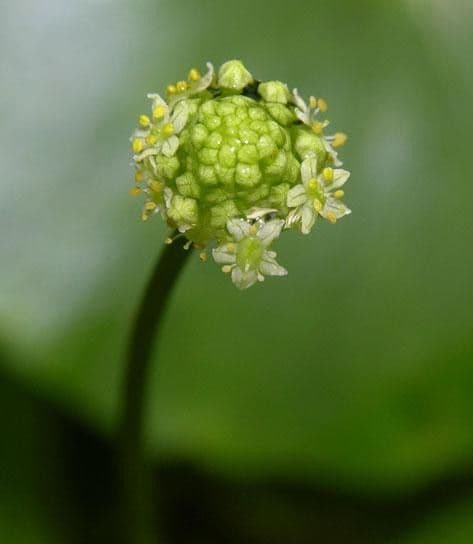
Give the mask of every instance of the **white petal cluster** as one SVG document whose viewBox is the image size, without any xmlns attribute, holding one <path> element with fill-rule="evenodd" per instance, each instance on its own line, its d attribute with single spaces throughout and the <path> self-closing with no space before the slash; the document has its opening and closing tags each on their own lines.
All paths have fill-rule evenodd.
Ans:
<svg viewBox="0 0 473 544">
<path fill-rule="evenodd" d="M 302 183 L 295 186 L 288 191 L 287 198 L 287 205 L 290 211 L 286 219 L 286 227 L 299 226 L 302 234 L 308 234 L 314 225 L 318 215 L 333 223 L 352 212 L 339 200 L 343 195 L 341 188 L 349 178 L 350 173 L 342 169 L 325 168 L 319 175 L 317 168 L 317 158 L 309 157 L 302 162 L 301 169 L 301 175 Z"/>
<path fill-rule="evenodd" d="M 275 219 L 267 222 L 261 221 L 252 224 L 244 219 L 232 219 L 227 222 L 227 229 L 233 241 L 222 244 L 212 251 L 213 257 L 216 262 L 223 265 L 223 271 L 231 274 L 232 281 L 239 289 L 246 289 L 258 281 L 263 282 L 265 276 L 284 276 L 288 271 L 276 262 L 276 253 L 269 249 L 273 241 L 279 236 L 284 225 L 284 221 Z"/>
</svg>

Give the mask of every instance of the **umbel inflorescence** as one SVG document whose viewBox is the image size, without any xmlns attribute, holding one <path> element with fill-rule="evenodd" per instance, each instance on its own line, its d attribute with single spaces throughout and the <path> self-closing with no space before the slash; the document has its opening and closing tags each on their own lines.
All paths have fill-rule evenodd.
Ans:
<svg viewBox="0 0 473 544">
<path fill-rule="evenodd" d="M 187 248 L 192 245 L 200 250 L 201 260 L 206 261 L 209 245 L 214 260 L 229 274 L 237 287 L 245 289 L 269 275 L 285 276 L 288 272 L 276 262 L 276 253 L 270 248 L 284 229 L 296 229 L 307 235 L 319 217 L 333 223 L 351 211 L 340 201 L 344 194 L 342 188 L 350 174 L 341 168 L 336 149 L 346 142 L 344 133 L 324 134 L 329 121 L 319 118 L 328 109 L 325 100 L 311 96 L 307 104 L 294 88 L 292 92 L 280 81 L 257 81 L 241 62 L 233 60 L 223 64 L 216 75 L 212 65 L 207 63 L 208 71 L 202 76 L 197 69 L 191 69 L 187 79 L 167 86 L 165 99 L 157 94 L 147 94 L 152 103 L 150 115 L 139 115 L 138 126 L 131 139 L 135 172 L 135 186 L 130 193 L 145 195 L 142 220 L 159 213 L 168 224 L 188 239 Z"/>
</svg>

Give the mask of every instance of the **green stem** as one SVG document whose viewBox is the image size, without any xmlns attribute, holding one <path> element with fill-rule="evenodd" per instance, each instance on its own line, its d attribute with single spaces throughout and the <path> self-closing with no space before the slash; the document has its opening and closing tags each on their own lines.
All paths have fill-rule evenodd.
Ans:
<svg viewBox="0 0 473 544">
<path fill-rule="evenodd" d="M 146 389 L 148 380 L 150 363 L 153 348 L 159 336 L 159 325 L 164 314 L 167 302 L 177 279 L 192 251 L 185 251 L 179 238 L 173 244 L 165 246 L 158 259 L 143 295 L 134 322 L 129 341 L 124 385 L 122 413 L 119 432 L 120 436 L 121 453 L 119 470 L 122 484 L 122 528 L 120 536 L 126 544 L 154 544 L 158 541 L 155 536 L 155 525 L 153 521 L 152 481 L 151 472 L 144 455 L 144 418 Z"/>
</svg>

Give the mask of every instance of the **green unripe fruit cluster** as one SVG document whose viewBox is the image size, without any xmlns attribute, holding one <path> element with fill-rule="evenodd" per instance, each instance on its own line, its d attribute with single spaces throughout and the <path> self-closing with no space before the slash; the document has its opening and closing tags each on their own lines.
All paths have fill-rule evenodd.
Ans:
<svg viewBox="0 0 473 544">
<path fill-rule="evenodd" d="M 244 288 L 261 279 L 265 274 L 282 275 L 286 271 L 276 263 L 269 244 L 285 228 L 297 228 L 307 234 L 319 215 L 332 223 L 350 211 L 336 200 L 344 194 L 339 188 L 347 178 L 346 172 L 331 167 L 340 165 L 335 148 L 344 143 L 346 136 L 341 133 L 326 137 L 322 131 L 329 122 L 317 120 L 317 115 L 327 109 L 326 101 L 310 97 L 308 106 L 295 90 L 291 93 L 286 84 L 279 81 L 257 81 L 240 61 L 228 61 L 215 73 L 211 64 L 203 77 L 197 69 L 191 69 L 187 80 L 168 85 L 166 100 L 155 94 L 148 95 L 152 102 L 152 115 L 139 115 L 139 127 L 131 138 L 134 155 L 136 187 L 132 190 L 132 194 L 145 193 L 147 197 L 142 216 L 144 220 L 158 211 L 172 228 L 176 228 L 198 247 L 203 248 L 210 243 L 221 244 L 213 257 L 231 272 L 233 281 Z M 232 246 L 236 240 L 238 247 L 227 251 L 225 244 Z M 247 233 L 248 225 L 252 228 L 251 234 Z"/>
</svg>

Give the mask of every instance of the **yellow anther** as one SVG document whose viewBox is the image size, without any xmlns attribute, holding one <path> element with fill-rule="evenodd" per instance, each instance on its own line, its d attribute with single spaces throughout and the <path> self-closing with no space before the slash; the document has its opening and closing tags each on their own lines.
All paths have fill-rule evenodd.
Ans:
<svg viewBox="0 0 473 544">
<path fill-rule="evenodd" d="M 257 234 L 258 230 L 258 226 L 256 224 L 252 224 L 249 230 L 250 235 L 255 236 Z"/>
<path fill-rule="evenodd" d="M 172 123 L 168 122 L 163 125 L 162 130 L 163 135 L 167 137 L 167 136 L 171 136 L 174 132 L 174 127 Z"/>
<path fill-rule="evenodd" d="M 317 181 L 317 180 L 313 178 L 309 180 L 308 184 L 308 188 L 312 190 L 316 190 L 318 186 Z"/>
<path fill-rule="evenodd" d="M 142 151 L 143 149 L 143 140 L 138 138 L 134 138 L 132 142 L 132 150 L 136 153 L 138 153 Z"/>
<path fill-rule="evenodd" d="M 144 206 L 144 209 L 148 211 L 152 211 L 152 210 L 156 209 L 157 205 L 155 202 L 151 201 L 147 201 Z"/>
<path fill-rule="evenodd" d="M 309 101 L 309 106 L 311 109 L 315 109 L 317 106 L 317 100 L 314 96 L 310 96 Z"/>
<path fill-rule="evenodd" d="M 322 172 L 324 180 L 327 182 L 332 182 L 334 177 L 334 173 L 332 168 L 328 167 L 325 167 Z"/>
<path fill-rule="evenodd" d="M 225 265 L 222 267 L 222 271 L 225 273 L 230 273 L 232 269 L 232 266 L 230 265 Z"/>
<path fill-rule="evenodd" d="M 206 251 L 203 251 L 199 253 L 199 257 L 201 262 L 206 262 L 208 257 Z"/>
<path fill-rule="evenodd" d="M 347 135 L 345 133 L 339 132 L 334 135 L 334 139 L 332 143 L 332 146 L 336 148 L 342 146 L 346 143 L 347 139 Z"/>
<path fill-rule="evenodd" d="M 194 82 L 200 80 L 201 76 L 200 72 L 195 68 L 193 68 L 189 71 L 188 78 L 189 80 Z"/>
<path fill-rule="evenodd" d="M 176 93 L 177 91 L 177 89 L 175 85 L 171 84 L 167 86 L 166 91 L 168 95 L 172 95 Z"/>
<path fill-rule="evenodd" d="M 145 139 L 146 144 L 151 145 L 152 145 L 156 144 L 157 140 L 157 137 L 153 134 L 149 134 Z"/>
<path fill-rule="evenodd" d="M 156 180 L 149 180 L 148 182 L 148 186 L 156 193 L 161 193 L 164 187 L 164 185 L 163 183 Z"/>
<path fill-rule="evenodd" d="M 131 196 L 135 196 L 139 195 L 142 191 L 139 187 L 134 187 L 129 190 L 129 195 Z"/>
<path fill-rule="evenodd" d="M 326 112 L 328 110 L 328 106 L 327 102 L 323 98 L 319 98 L 317 101 L 317 105 L 318 109 L 322 112 Z"/>
<path fill-rule="evenodd" d="M 164 105 L 160 104 L 153 108 L 152 112 L 155 119 L 159 119 L 163 118 L 166 112 L 166 109 Z"/>
<path fill-rule="evenodd" d="M 141 116 L 140 114 L 138 121 L 141 126 L 145 127 L 149 126 L 150 122 L 150 120 L 148 116 L 143 114 Z"/>
<path fill-rule="evenodd" d="M 141 217 L 142 221 L 147 221 L 149 217 L 149 216 L 147 212 L 148 211 L 143 210 Z"/>
<path fill-rule="evenodd" d="M 322 202 L 318 199 L 314 199 L 313 204 L 314 210 L 318 213 L 322 210 L 323 206 Z"/>
<path fill-rule="evenodd" d="M 235 253 L 237 248 L 236 249 L 236 245 L 234 243 L 230 243 L 228 244 L 227 245 L 227 251 L 230 253 Z"/>
<path fill-rule="evenodd" d="M 134 178 L 135 182 L 140 183 L 144 178 L 144 174 L 140 171 L 136 171 L 134 175 Z"/>
<path fill-rule="evenodd" d="M 186 91 L 188 86 L 187 82 L 182 80 L 183 81 L 178 81 L 176 84 L 176 91 L 180 93 Z"/>
<path fill-rule="evenodd" d="M 330 211 L 326 213 L 325 217 L 330 223 L 335 224 L 337 220 L 337 218 L 334 212 L 332 211 Z"/>
<path fill-rule="evenodd" d="M 345 194 L 343 190 L 340 189 L 340 190 L 335 191 L 333 194 L 334 197 L 338 199 L 341 199 L 344 195 Z"/>
<path fill-rule="evenodd" d="M 169 238 L 166 238 L 164 243 L 167 245 L 171 245 L 172 244 L 174 240 L 172 238 L 168 237 Z"/>
<path fill-rule="evenodd" d="M 312 129 L 315 134 L 320 135 L 322 132 L 324 127 L 323 123 L 319 122 L 320 121 L 315 121 L 312 125 Z"/>
</svg>

